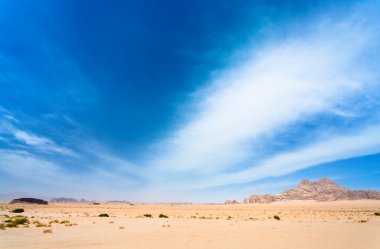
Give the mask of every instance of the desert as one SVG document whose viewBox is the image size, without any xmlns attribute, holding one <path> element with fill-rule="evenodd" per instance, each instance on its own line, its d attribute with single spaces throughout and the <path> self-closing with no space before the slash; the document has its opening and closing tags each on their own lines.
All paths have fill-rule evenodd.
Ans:
<svg viewBox="0 0 380 249">
<path fill-rule="evenodd" d="M 11 209 L 22 208 L 26 211 L 20 214 L 28 218 L 29 224 L 21 225 L 17 228 L 8 228 L 0 231 L 0 243 L 2 248 L 34 248 L 38 249 L 53 248 L 203 248 L 315 248 L 379 248 L 380 216 L 375 215 L 380 213 L 380 200 L 351 200 L 347 201 L 319 202 L 313 201 L 288 201 L 263 204 L 238 204 L 228 205 L 216 204 L 212 205 L 170 204 L 105 204 L 97 205 L 79 204 L 19 205 L 1 204 L 0 208 L 1 222 L 19 214 L 10 213 Z M 100 214 L 108 214 L 110 217 L 99 217 Z M 169 218 L 159 218 L 163 215 Z"/>
<path fill-rule="evenodd" d="M 160 1 L 22 0 L 0 2 L 0 249 L 380 249 L 380 0 L 230 0 Z"/>
</svg>

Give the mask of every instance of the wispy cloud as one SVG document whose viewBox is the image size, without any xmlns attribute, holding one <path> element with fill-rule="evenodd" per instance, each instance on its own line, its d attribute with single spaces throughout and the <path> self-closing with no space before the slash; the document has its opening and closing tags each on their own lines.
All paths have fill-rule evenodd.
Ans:
<svg viewBox="0 0 380 249">
<path fill-rule="evenodd" d="M 207 188 L 229 184 L 236 184 L 254 181 L 268 177 L 274 177 L 281 176 L 319 164 L 332 162 L 345 159 L 373 154 L 380 152 L 380 125 L 365 128 L 359 132 L 342 135 L 336 135 L 328 139 L 318 141 L 314 141 L 310 144 L 301 148 L 294 150 L 277 153 L 272 156 L 249 168 L 238 172 L 220 173 L 212 177 L 206 177 L 198 179 L 196 188 Z M 180 185 L 185 189 L 195 188 L 192 182 L 187 182 Z M 168 185 L 169 190 L 177 184 L 174 181 L 173 185 Z"/>
<path fill-rule="evenodd" d="M 19 121 L 13 116 L 9 114 L 0 114 L 0 134 L 4 134 L 12 137 L 16 140 L 20 142 L 24 145 L 32 149 L 36 149 L 40 152 L 45 153 L 55 153 L 60 154 L 66 156 L 76 156 L 75 152 L 69 148 L 62 146 L 56 144 L 52 139 L 39 135 L 27 131 L 17 127 L 19 125 Z M 10 140 L 10 145 L 14 144 Z"/>
<path fill-rule="evenodd" d="M 183 125 L 157 145 L 158 154 L 150 163 L 153 169 L 170 175 L 189 174 L 188 184 L 178 183 L 185 188 L 194 188 L 194 175 L 200 187 L 236 183 L 285 174 L 321 163 L 373 153 L 380 152 L 378 135 L 380 128 L 376 125 L 354 135 L 348 131 L 354 127 L 335 127 L 336 133 L 329 134 L 332 138 L 325 141 L 319 140 L 327 134 L 320 131 L 315 134 L 314 139 L 305 144 L 304 148 L 293 152 L 277 151 L 260 164 L 254 164 L 247 170 L 241 171 L 240 164 L 253 158 L 262 162 L 261 155 L 255 152 L 257 147 L 268 137 L 276 138 L 276 134 L 284 132 L 290 127 L 322 115 L 334 115 L 340 119 L 349 119 L 362 118 L 363 123 L 357 127 L 362 129 L 368 115 L 376 121 L 379 113 L 374 110 L 379 107 L 369 100 L 379 98 L 379 73 L 374 66 L 378 61 L 373 55 L 373 46 L 379 42 L 379 31 L 369 16 L 362 15 L 360 8 L 355 15 L 342 19 L 326 18 L 313 20 L 306 32 L 288 37 L 286 40 L 272 42 L 267 46 L 253 49 L 247 59 L 232 66 L 221 73 L 206 87 L 195 94 L 191 110 L 196 110 L 195 114 L 189 115 Z M 346 135 L 341 134 L 347 128 Z M 158 179 L 153 174 L 152 179 Z"/>
</svg>

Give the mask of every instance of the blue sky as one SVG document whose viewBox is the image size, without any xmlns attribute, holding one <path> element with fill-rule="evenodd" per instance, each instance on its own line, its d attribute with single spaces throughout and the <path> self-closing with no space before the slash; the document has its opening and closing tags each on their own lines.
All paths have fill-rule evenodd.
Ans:
<svg viewBox="0 0 380 249">
<path fill-rule="evenodd" d="M 184 201 L 189 202 L 221 202 L 228 198 L 241 199 L 254 193 L 274 193 L 293 186 L 303 178 L 314 179 L 328 177 L 349 188 L 380 190 L 380 46 L 380 1 L 137 1 L 38 1 L 0 1 L 0 176 L 2 197 L 22 195 L 49 197 L 61 196 L 102 200 L 113 199 L 150 202 Z"/>
</svg>

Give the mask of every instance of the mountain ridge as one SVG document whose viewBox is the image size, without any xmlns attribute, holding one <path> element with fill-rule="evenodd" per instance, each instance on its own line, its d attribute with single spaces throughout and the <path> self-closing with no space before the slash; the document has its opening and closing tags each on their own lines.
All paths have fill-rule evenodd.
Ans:
<svg viewBox="0 0 380 249">
<path fill-rule="evenodd" d="M 274 195 L 270 194 L 254 194 L 244 199 L 243 203 L 269 203 L 278 201 L 299 200 L 314 200 L 323 202 L 325 201 L 348 200 L 356 200 L 367 199 L 380 200 L 380 192 L 371 190 L 350 190 L 341 186 L 326 178 L 320 178 L 319 180 L 313 181 L 308 180 L 304 179 L 294 188 L 287 189 L 279 193 Z"/>
</svg>

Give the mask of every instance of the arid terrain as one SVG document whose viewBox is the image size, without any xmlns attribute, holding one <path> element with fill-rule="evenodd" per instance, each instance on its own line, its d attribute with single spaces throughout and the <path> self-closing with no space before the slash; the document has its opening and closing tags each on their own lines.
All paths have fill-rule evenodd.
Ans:
<svg viewBox="0 0 380 249">
<path fill-rule="evenodd" d="M 351 201 L 318 202 L 314 201 L 288 201 L 265 204 L 203 205 L 149 205 L 107 204 L 99 205 L 77 204 L 57 204 L 41 205 L 19 204 L 0 204 L 0 223 L 7 224 L 18 215 L 22 215 L 18 219 L 26 218 L 22 224 L 12 228 L 6 227 L 0 230 L 0 248 L 7 248 L 108 248 L 226 248 L 273 248 L 277 249 L 288 248 L 313 248 L 317 249 L 326 248 L 359 248 L 363 249 L 372 248 L 380 248 L 380 217 L 374 214 L 380 212 L 380 201 L 374 200 L 355 200 Z M 25 211 L 21 213 L 13 213 L 9 211 L 22 207 Z M 100 214 L 108 214 L 110 217 L 99 217 Z"/>
</svg>

